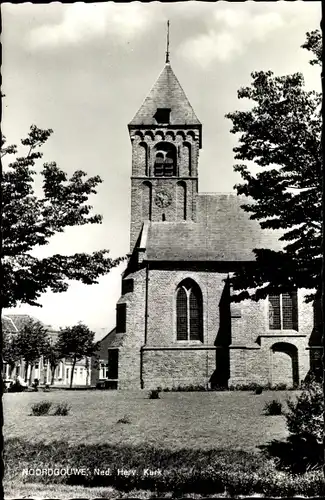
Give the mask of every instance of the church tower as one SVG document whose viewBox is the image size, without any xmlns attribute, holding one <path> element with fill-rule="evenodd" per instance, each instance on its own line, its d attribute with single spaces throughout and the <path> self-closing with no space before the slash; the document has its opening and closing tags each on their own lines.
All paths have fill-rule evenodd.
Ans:
<svg viewBox="0 0 325 500">
<path fill-rule="evenodd" d="M 132 148 L 131 208 L 130 249 L 132 251 L 137 240 L 144 221 L 161 222 L 188 222 L 196 220 L 196 197 L 198 190 L 198 158 L 201 145 L 201 131 L 202 127 L 170 65 L 167 38 L 167 48 L 165 65 L 156 82 L 133 119 L 128 125 Z"/>
</svg>

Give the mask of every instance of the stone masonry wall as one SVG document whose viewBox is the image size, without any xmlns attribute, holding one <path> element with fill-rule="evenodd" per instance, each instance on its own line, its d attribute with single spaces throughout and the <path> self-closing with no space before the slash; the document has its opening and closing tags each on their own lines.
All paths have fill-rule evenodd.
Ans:
<svg viewBox="0 0 325 500">
<path fill-rule="evenodd" d="M 118 385 L 118 389 L 140 388 L 140 349 L 144 342 L 145 293 L 145 269 L 141 269 L 126 278 L 134 280 L 133 291 L 124 295 L 119 299 L 118 304 L 126 303 L 127 307 L 126 312 L 126 331 L 122 346 L 119 350 Z"/>
<path fill-rule="evenodd" d="M 214 351 L 205 349 L 196 350 L 192 350 L 188 349 L 166 350 L 144 350 L 143 363 L 144 361 L 144 380 L 146 389 L 150 389 L 159 387 L 164 388 L 175 388 L 181 386 L 185 387 L 190 385 L 197 386 L 207 386 L 215 367 Z"/>
<path fill-rule="evenodd" d="M 306 290 L 298 290 L 298 331 L 292 330 L 269 330 L 268 301 L 262 300 L 256 303 L 251 301 L 244 301 L 238 304 L 232 304 L 231 308 L 232 322 L 232 345 L 230 350 L 231 384 L 241 384 L 253 382 L 264 384 L 288 383 L 290 386 L 293 382 L 293 360 L 285 350 L 289 348 L 297 352 L 298 377 L 300 382 L 305 379 L 310 367 L 308 347 L 308 341 L 313 328 L 313 304 L 306 304 L 304 299 L 306 294 Z M 261 348 L 256 345 L 257 341 Z M 281 344 L 284 349 L 281 351 Z"/>
<path fill-rule="evenodd" d="M 134 291 L 123 295 L 118 302 L 127 304 L 126 331 L 125 338 L 119 352 L 119 388 L 140 388 L 141 374 L 145 388 L 168 387 L 209 384 L 218 367 L 218 359 L 216 350 L 220 337 L 220 300 L 224 291 L 227 274 L 209 271 L 169 270 L 150 269 L 148 284 L 148 310 L 147 341 L 145 345 L 145 315 L 146 269 L 142 269 L 127 277 L 134 279 Z M 296 347 L 299 372 L 299 380 L 303 380 L 309 369 L 308 339 L 313 325 L 312 305 L 303 303 L 304 292 L 298 291 L 299 331 L 269 331 L 268 326 L 268 301 L 253 302 L 245 301 L 239 304 L 232 303 L 230 308 L 231 322 L 231 334 L 229 350 L 218 351 L 226 355 L 229 351 L 230 371 L 229 384 L 242 384 L 254 382 L 262 384 L 283 382 L 283 373 L 292 373 L 292 367 L 288 354 L 273 351 L 272 347 L 282 341 Z M 176 341 L 176 289 L 180 282 L 187 278 L 193 279 L 201 289 L 203 301 L 203 321 L 204 335 L 203 342 L 195 341 Z"/>
<path fill-rule="evenodd" d="M 150 204 L 147 193 L 148 187 L 143 186 L 144 182 L 152 186 L 151 206 L 152 212 L 151 221 L 162 221 L 163 213 L 166 221 L 177 221 L 177 203 L 176 190 L 177 182 L 182 181 L 186 184 L 186 220 L 196 220 L 196 194 L 198 190 L 198 178 L 199 130 L 191 130 L 177 131 L 162 127 L 161 130 L 140 130 L 131 132 L 132 150 L 131 204 L 130 250 L 132 250 L 136 241 L 144 220 L 148 219 L 149 210 L 144 207 L 143 195 L 145 198 L 145 203 Z M 177 153 L 177 175 L 172 178 L 154 178 L 155 146 L 162 141 L 167 141 L 175 146 Z M 167 207 L 163 208 L 155 205 L 155 192 L 163 188 L 170 192 L 173 202 Z"/>
<path fill-rule="evenodd" d="M 204 385 L 208 383 L 216 368 L 214 344 L 219 326 L 219 303 L 225 283 L 226 273 L 178 270 L 150 270 L 148 310 L 148 334 L 147 347 L 144 351 L 144 377 L 145 387 L 169 387 L 183 385 Z M 198 284 L 201 290 L 203 299 L 203 324 L 204 336 L 203 343 L 196 341 L 176 341 L 176 291 L 178 284 L 186 278 L 191 278 Z"/>
</svg>

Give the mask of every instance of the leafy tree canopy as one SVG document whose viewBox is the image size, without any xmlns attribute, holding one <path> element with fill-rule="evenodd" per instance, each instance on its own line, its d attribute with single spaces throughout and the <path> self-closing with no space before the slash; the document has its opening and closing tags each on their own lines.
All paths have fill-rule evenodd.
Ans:
<svg viewBox="0 0 325 500">
<path fill-rule="evenodd" d="M 4 331 L 2 335 L 2 348 L 1 350 L 2 354 L 2 358 L 4 362 L 9 364 L 11 370 L 20 359 L 20 354 L 16 340 L 16 337 Z"/>
<path fill-rule="evenodd" d="M 63 358 L 63 356 L 60 351 L 58 342 L 48 337 L 45 344 L 43 352 L 44 360 L 45 360 L 49 363 L 51 372 L 51 384 L 52 386 L 54 382 L 55 370 Z"/>
<path fill-rule="evenodd" d="M 36 320 L 30 319 L 18 333 L 15 339 L 19 352 L 20 356 L 24 359 L 26 363 L 33 364 L 38 361 L 43 354 L 47 339 L 47 330 L 42 323 Z"/>
<path fill-rule="evenodd" d="M 42 323 L 36 320 L 30 319 L 18 333 L 13 341 L 20 357 L 24 359 L 25 363 L 25 380 L 27 380 L 27 376 L 28 366 L 32 366 L 39 361 L 39 360 L 44 353 L 48 340 L 48 332 Z M 30 372 L 30 382 L 31 384 L 32 369 Z"/>
<path fill-rule="evenodd" d="M 88 177 L 85 172 L 78 170 L 70 177 L 54 163 L 45 163 L 40 173 L 43 180 L 43 196 L 37 197 L 35 193 L 35 179 L 38 172 L 35 166 L 37 161 L 41 159 L 43 154 L 39 151 L 53 133 L 51 129 L 44 130 L 32 125 L 26 138 L 20 141 L 25 149 L 25 155 L 17 155 L 17 145 L 6 145 L 5 137 L 2 137 L 1 148 L 1 156 L 16 156 L 1 173 L 2 245 L 1 254 L 5 287 L 2 298 L 2 307 L 15 307 L 19 302 L 37 306 L 40 295 L 48 290 L 55 292 L 62 292 L 68 289 L 68 280 L 78 280 L 86 284 L 97 284 L 97 279 L 119 263 L 122 259 L 110 259 L 109 250 L 105 249 L 88 254 L 78 253 L 71 255 L 56 254 L 45 258 L 36 257 L 32 252 L 35 248 L 47 245 L 53 235 L 64 232 L 67 227 L 101 223 L 103 217 L 92 213 L 92 206 L 88 204 L 89 196 L 96 193 L 96 187 L 101 181 L 100 176 Z"/>
<path fill-rule="evenodd" d="M 256 265 L 237 272 L 233 279 L 234 290 L 254 290 L 237 293 L 236 301 L 250 296 L 256 300 L 266 297 L 268 293 L 297 287 L 311 290 L 306 300 L 313 300 L 315 291 L 321 290 L 322 166 L 321 137 L 321 95 L 315 91 L 305 90 L 304 77 L 300 73 L 284 76 L 274 76 L 272 71 L 252 72 L 252 84 L 248 87 L 241 88 L 238 92 L 238 99 L 248 99 L 253 102 L 253 107 L 248 111 L 236 111 L 226 115 L 232 122 L 232 133 L 239 134 L 239 145 L 234 148 L 236 160 L 254 162 L 259 168 L 257 174 L 248 164 L 240 163 L 235 165 L 234 170 L 240 173 L 243 182 L 235 186 L 238 194 L 248 197 L 247 202 L 241 207 L 250 214 L 250 218 L 258 220 L 263 229 L 281 230 L 283 235 L 280 239 L 283 243 L 283 249 L 279 251 L 267 249 L 255 249 Z M 307 33 L 307 40 L 303 47 L 312 52 L 315 57 L 309 63 L 320 64 L 322 51 L 320 31 Z"/>
<path fill-rule="evenodd" d="M 78 323 L 77 325 L 60 330 L 57 344 L 58 350 L 63 358 L 72 358 L 72 363 L 70 385 L 72 387 L 75 364 L 85 358 L 95 356 L 95 358 L 99 348 L 99 342 L 94 342 L 95 333 L 82 323 Z"/>
</svg>

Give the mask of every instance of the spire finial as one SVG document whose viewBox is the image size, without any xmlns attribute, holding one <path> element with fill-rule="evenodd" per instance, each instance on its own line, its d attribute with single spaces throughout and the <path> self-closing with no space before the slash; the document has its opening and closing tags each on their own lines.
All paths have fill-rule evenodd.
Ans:
<svg viewBox="0 0 325 500">
<path fill-rule="evenodd" d="M 169 59 L 169 27 L 170 23 L 168 19 L 167 24 L 167 42 L 166 59 L 166 64 L 170 62 Z"/>
</svg>

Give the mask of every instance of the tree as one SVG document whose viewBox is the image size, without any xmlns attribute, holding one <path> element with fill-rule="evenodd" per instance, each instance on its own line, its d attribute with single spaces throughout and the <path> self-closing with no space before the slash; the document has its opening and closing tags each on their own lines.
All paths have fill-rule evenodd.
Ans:
<svg viewBox="0 0 325 500">
<path fill-rule="evenodd" d="M 97 283 L 97 279 L 119 263 L 122 259 L 111 259 L 106 249 L 93 252 L 92 254 L 80 253 L 69 255 L 56 254 L 45 258 L 36 257 L 32 252 L 35 248 L 45 246 L 55 234 L 63 232 L 67 227 L 101 223 L 102 216 L 92 213 L 92 206 L 87 203 L 89 196 L 96 193 L 96 187 L 101 181 L 99 176 L 87 177 L 85 172 L 77 169 L 69 179 L 65 172 L 59 169 L 55 163 L 45 163 L 40 173 L 34 168 L 37 160 L 43 157 L 39 150 L 47 141 L 52 133 L 51 129 L 44 130 L 32 125 L 26 138 L 21 140 L 23 147 L 28 149 L 23 154 L 18 156 L 1 171 L 2 248 L 1 252 L 3 280 L 6 284 L 1 303 L 2 307 L 13 307 L 20 303 L 25 303 L 35 306 L 39 306 L 38 300 L 41 294 L 49 290 L 62 293 L 68 289 L 68 280 L 78 280 L 86 284 Z M 10 157 L 17 154 L 17 145 L 6 145 L 5 137 L 2 137 L 1 148 L 1 157 Z M 34 190 L 36 177 L 40 174 L 43 180 L 43 192 L 41 197 L 37 197 Z"/>
<path fill-rule="evenodd" d="M 9 365 L 10 371 L 9 378 L 11 378 L 13 370 L 17 362 L 19 362 L 21 357 L 19 351 L 17 344 L 16 338 L 14 335 L 10 335 L 6 332 L 3 332 L 2 339 L 2 355 L 3 361 Z"/>
<path fill-rule="evenodd" d="M 16 341 L 17 350 L 20 357 L 24 359 L 25 365 L 25 382 L 27 382 L 28 368 L 30 366 L 30 372 L 29 383 L 31 386 L 32 380 L 32 370 L 36 362 L 40 360 L 41 356 L 45 353 L 45 349 L 48 341 L 47 330 L 39 321 L 29 319 L 20 332 L 17 334 Z"/>
<path fill-rule="evenodd" d="M 99 348 L 99 342 L 94 342 L 95 333 L 90 330 L 87 326 L 79 322 L 77 325 L 70 327 L 66 327 L 59 332 L 58 343 L 58 348 L 63 358 L 71 358 L 72 364 L 70 382 L 70 388 L 72 387 L 73 381 L 74 371 L 76 363 L 84 358 L 95 356 Z"/>
<path fill-rule="evenodd" d="M 314 440 L 319 443 L 323 442 L 324 432 L 324 393 L 322 383 L 313 378 L 303 387 L 303 390 L 295 400 L 288 400 L 287 402 L 288 410 L 285 415 L 288 431 L 292 434 L 302 438 L 306 438 L 310 440 Z"/>
<path fill-rule="evenodd" d="M 44 361 L 46 360 L 49 364 L 50 365 L 51 377 L 51 386 L 52 384 L 53 386 L 54 382 L 55 371 L 60 362 L 63 357 L 60 351 L 59 345 L 57 341 L 53 342 L 49 339 L 47 339 L 47 341 L 44 347 L 44 351 L 43 353 L 44 357 Z"/>
<path fill-rule="evenodd" d="M 282 231 L 283 250 L 279 251 L 267 249 L 255 249 L 256 265 L 242 270 L 234 275 L 233 284 L 235 290 L 254 290 L 237 293 L 236 301 L 249 297 L 256 300 L 266 297 L 269 293 L 290 290 L 295 287 L 311 290 L 305 300 L 314 300 L 315 292 L 319 294 L 321 289 L 322 189 L 321 112 L 321 95 L 314 91 L 305 90 L 303 77 L 300 73 L 278 77 L 271 71 L 252 72 L 252 86 L 241 88 L 238 92 L 238 98 L 251 100 L 255 103 L 250 111 L 236 111 L 226 115 L 232 122 L 231 133 L 240 134 L 239 143 L 234 149 L 236 159 L 253 162 L 258 166 L 258 172 L 254 174 L 246 164 L 236 164 L 234 170 L 239 172 L 244 182 L 236 185 L 237 193 L 248 197 L 247 203 L 243 204 L 242 208 L 251 214 L 249 218 L 258 220 L 263 229 L 274 229 Z M 315 57 L 309 62 L 314 65 L 321 63 L 321 34 L 317 30 L 307 34 L 307 40 L 303 47 L 312 52 Z"/>
<path fill-rule="evenodd" d="M 311 65 L 317 65 L 321 66 L 322 64 L 322 36 L 320 31 L 319 30 L 315 30 L 311 32 L 307 32 L 306 36 L 306 40 L 304 44 L 303 43 L 302 48 L 305 48 L 313 54 L 314 58 L 309 61 Z"/>
</svg>

